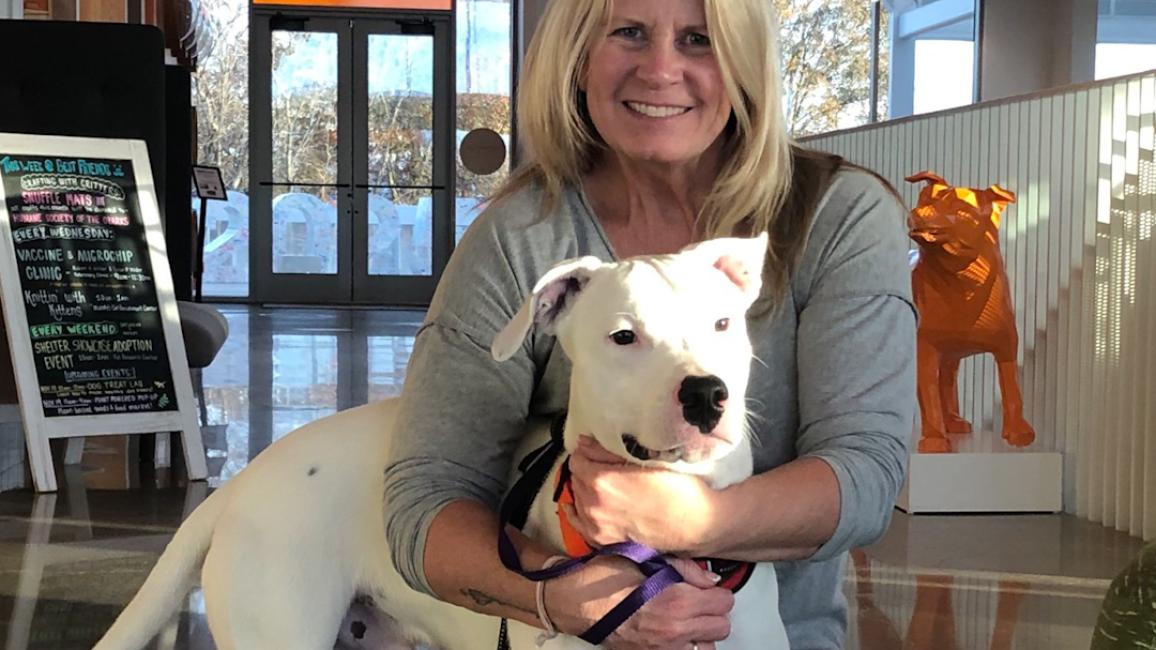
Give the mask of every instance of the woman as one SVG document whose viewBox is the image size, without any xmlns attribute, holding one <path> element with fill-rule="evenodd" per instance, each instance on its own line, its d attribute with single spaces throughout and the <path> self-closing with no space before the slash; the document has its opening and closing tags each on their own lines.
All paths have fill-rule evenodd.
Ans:
<svg viewBox="0 0 1156 650">
<path fill-rule="evenodd" d="M 792 146 L 784 129 L 772 2 L 752 0 L 555 0 L 546 9 L 528 52 L 519 100 L 519 126 L 535 158 L 515 175 L 470 230 L 452 257 L 415 344 L 404 388 L 395 454 L 386 476 L 387 530 L 395 563 L 412 587 L 472 609 L 537 625 L 534 585 L 502 568 L 496 551 L 497 507 L 526 418 L 565 409 L 568 363 L 545 334 L 531 337 L 517 356 L 499 365 L 491 361 L 487 348 L 542 272 L 562 259 L 588 254 L 609 260 L 638 254 L 672 252 L 707 236 L 768 231 L 772 237 L 761 298 L 747 317 L 756 352 L 749 391 L 757 475 L 725 491 L 711 492 L 695 478 L 616 464 L 605 452 L 586 444 L 573 458 L 578 525 L 596 544 L 630 538 L 670 552 L 779 563 L 782 614 L 794 649 L 842 648 L 846 610 L 840 587 L 846 551 L 882 536 L 903 477 L 915 403 L 915 328 L 902 206 L 876 177 Z M 639 611 L 606 644 L 612 648 L 710 648 L 726 636 L 732 598 L 689 562 L 678 564 L 688 581 L 666 591 Z M 601 560 L 546 586 L 546 609 L 560 631 L 577 634 L 603 615 L 641 580 L 634 568 L 614 560 Z M 693 525 L 706 519 L 663 493 L 672 487 L 699 492 L 697 501 L 734 514 L 729 525 L 705 531 Z M 523 565 L 538 568 L 552 553 L 519 537 Z"/>
</svg>

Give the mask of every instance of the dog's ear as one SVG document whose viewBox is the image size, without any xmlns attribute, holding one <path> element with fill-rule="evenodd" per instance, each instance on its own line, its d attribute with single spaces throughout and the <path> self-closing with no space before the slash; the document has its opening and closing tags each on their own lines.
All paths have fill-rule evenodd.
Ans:
<svg viewBox="0 0 1156 650">
<path fill-rule="evenodd" d="M 1002 187 L 997 184 L 993 185 L 980 193 L 990 206 L 990 223 L 998 230 L 1001 224 L 1001 215 L 1008 205 L 1016 202 L 1016 197 L 1015 193 Z"/>
<path fill-rule="evenodd" d="M 499 362 L 510 358 L 521 345 L 532 326 L 536 324 L 551 330 L 558 320 L 571 306 L 575 297 L 585 286 L 594 272 L 604 264 L 601 260 L 591 255 L 564 261 L 549 270 L 539 279 L 532 292 L 515 315 L 495 337 L 491 346 L 492 357 Z"/>
<path fill-rule="evenodd" d="M 948 185 L 942 177 L 931 171 L 927 170 L 905 177 L 905 180 L 911 183 L 926 182 L 934 184 Z"/>
<path fill-rule="evenodd" d="M 752 302 L 758 297 L 762 284 L 762 272 L 768 246 L 768 234 L 764 232 L 756 237 L 744 238 L 717 238 L 704 241 L 684 248 L 681 252 L 705 256 L 708 263 L 725 274 Z"/>
<path fill-rule="evenodd" d="M 1017 202 L 1015 193 L 1002 187 L 997 184 L 991 185 L 991 187 L 984 191 L 992 202 L 1001 202 L 1005 204 Z"/>
</svg>

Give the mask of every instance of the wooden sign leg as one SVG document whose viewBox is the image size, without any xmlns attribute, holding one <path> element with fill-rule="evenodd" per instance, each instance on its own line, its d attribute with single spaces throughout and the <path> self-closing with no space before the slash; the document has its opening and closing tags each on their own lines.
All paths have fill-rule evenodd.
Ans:
<svg viewBox="0 0 1156 650">
<path fill-rule="evenodd" d="M 82 461 L 85 448 L 85 437 L 74 437 L 67 439 L 67 443 L 65 461 L 65 465 L 79 465 Z"/>
<path fill-rule="evenodd" d="M 57 485 L 49 439 L 44 431 L 36 430 L 26 422 L 25 427 L 29 462 L 36 492 L 57 492 Z"/>
<path fill-rule="evenodd" d="M 201 431 L 196 416 L 189 412 L 190 416 L 183 418 L 186 423 L 181 433 L 183 451 L 189 480 L 203 480 L 207 478 L 207 466 Z"/>
<path fill-rule="evenodd" d="M 155 434 L 154 460 L 153 458 L 154 465 L 157 469 L 164 468 L 170 468 L 172 464 L 171 452 L 172 436 L 171 432 L 162 432 Z"/>
<path fill-rule="evenodd" d="M 207 467 L 204 449 L 199 431 L 192 433 L 185 430 L 182 434 L 182 441 L 189 480 L 205 480 L 207 476 Z"/>
</svg>

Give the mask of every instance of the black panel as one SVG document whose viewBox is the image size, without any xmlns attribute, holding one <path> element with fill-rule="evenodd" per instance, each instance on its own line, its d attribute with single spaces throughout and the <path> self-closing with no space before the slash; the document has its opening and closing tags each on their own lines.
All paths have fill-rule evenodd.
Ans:
<svg viewBox="0 0 1156 650">
<path fill-rule="evenodd" d="M 174 241 L 191 241 L 187 171 L 171 205 L 167 201 L 166 72 L 163 35 L 155 26 L 76 22 L 0 20 L 0 43 L 10 56 L 0 59 L 0 131 L 22 133 L 144 139 L 148 147 L 158 201 L 170 250 L 170 264 L 177 287 L 177 298 L 188 299 L 191 253 L 183 251 L 188 245 L 173 247 Z M 188 144 L 183 144 L 182 161 L 189 161 Z M 178 202 L 184 208 L 170 215 Z M 187 98 L 187 78 L 183 92 Z"/>
<path fill-rule="evenodd" d="M 166 198 L 163 211 L 167 216 L 165 234 L 169 261 L 174 273 L 175 296 L 180 300 L 192 300 L 192 280 L 194 236 L 192 211 L 190 198 L 192 194 L 191 166 L 193 161 L 192 134 L 191 85 L 188 71 L 178 66 L 165 66 L 166 132 Z"/>
</svg>

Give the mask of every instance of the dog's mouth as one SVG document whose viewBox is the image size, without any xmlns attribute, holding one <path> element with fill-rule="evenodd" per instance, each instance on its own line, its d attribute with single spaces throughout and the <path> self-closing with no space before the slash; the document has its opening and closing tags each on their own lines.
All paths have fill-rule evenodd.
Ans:
<svg viewBox="0 0 1156 650">
<path fill-rule="evenodd" d="M 949 232 L 949 227 L 929 224 L 924 224 L 911 228 L 910 233 L 912 237 L 926 242 L 931 243 L 944 239 Z"/>
<path fill-rule="evenodd" d="M 623 434 L 622 438 L 626 451 L 633 457 L 639 460 L 644 461 L 656 460 L 663 452 L 651 449 L 639 443 L 636 437 L 630 434 Z"/>
<path fill-rule="evenodd" d="M 635 436 L 630 434 L 623 434 L 621 437 L 627 454 L 640 461 L 653 461 L 671 463 L 682 461 L 691 463 L 700 462 L 712 456 L 711 452 L 700 445 L 692 445 L 682 444 L 666 449 L 653 449 L 641 444 Z"/>
</svg>

